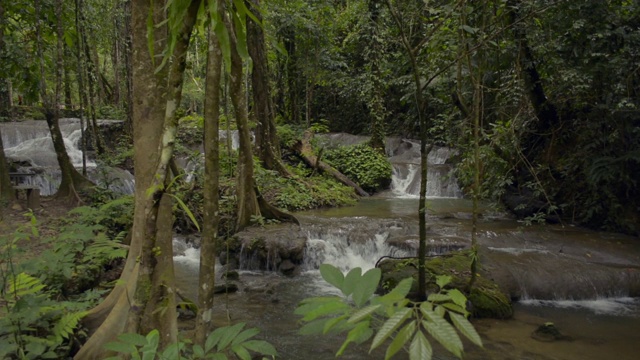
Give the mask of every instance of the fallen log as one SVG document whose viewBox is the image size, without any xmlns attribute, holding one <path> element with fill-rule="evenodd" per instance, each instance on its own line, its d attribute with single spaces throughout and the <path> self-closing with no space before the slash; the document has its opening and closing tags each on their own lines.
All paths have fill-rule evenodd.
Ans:
<svg viewBox="0 0 640 360">
<path fill-rule="evenodd" d="M 320 170 L 333 177 L 345 185 L 352 187 L 358 195 L 365 197 L 370 195 L 353 181 L 330 165 L 322 161 L 314 152 L 311 145 L 311 141 L 313 134 L 311 131 L 307 130 L 304 134 L 302 139 L 294 144 L 292 148 L 301 159 L 309 166 L 317 170 Z"/>
</svg>

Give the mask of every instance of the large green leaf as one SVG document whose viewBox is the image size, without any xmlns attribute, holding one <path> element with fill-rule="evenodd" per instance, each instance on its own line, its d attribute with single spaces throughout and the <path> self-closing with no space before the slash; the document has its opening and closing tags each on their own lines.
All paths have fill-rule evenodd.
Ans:
<svg viewBox="0 0 640 360">
<path fill-rule="evenodd" d="M 359 310 L 350 317 L 348 321 L 350 323 L 356 323 L 362 320 L 366 317 L 367 317 L 373 313 L 379 308 L 382 306 L 380 304 L 376 304 L 374 305 L 370 305 L 366 307 Z"/>
<path fill-rule="evenodd" d="M 315 319 L 319 317 L 331 314 L 343 314 L 350 307 L 345 303 L 341 301 L 337 300 L 338 301 L 323 304 L 312 310 L 306 313 L 302 320 L 305 321 L 310 321 Z"/>
<path fill-rule="evenodd" d="M 438 316 L 430 316 L 428 321 L 423 320 L 422 323 L 424 327 L 431 336 L 453 354 L 461 359 L 462 355 L 463 345 L 458 335 L 453 327 L 444 319 Z"/>
<path fill-rule="evenodd" d="M 430 344 L 422 332 L 418 331 L 410 345 L 409 352 L 410 360 L 430 360 L 432 357 L 432 349 Z"/>
<path fill-rule="evenodd" d="M 381 297 L 381 301 L 382 299 L 387 305 L 387 302 L 393 303 L 401 300 L 405 298 L 409 292 L 411 288 L 413 282 L 413 278 L 409 277 L 409 278 L 404 279 L 399 283 L 388 293 Z"/>
<path fill-rule="evenodd" d="M 361 268 L 358 267 L 353 269 L 348 273 L 344 279 L 343 285 L 341 288 L 342 292 L 346 297 L 352 294 L 356 286 L 361 279 Z"/>
<path fill-rule="evenodd" d="M 338 269 L 332 265 L 328 264 L 322 264 L 319 269 L 321 274 L 322 278 L 330 284 L 339 289 L 343 289 L 344 280 L 344 276 L 342 272 Z"/>
<path fill-rule="evenodd" d="M 243 344 L 244 347 L 252 351 L 265 355 L 277 356 L 277 352 L 274 346 L 268 342 L 261 340 L 251 340 L 244 343 Z"/>
<path fill-rule="evenodd" d="M 405 320 L 411 315 L 412 310 L 408 308 L 403 308 L 398 311 L 385 322 L 380 329 L 374 338 L 370 348 L 370 351 L 374 349 L 383 343 L 396 329 L 400 327 Z"/>
<path fill-rule="evenodd" d="M 245 325 L 245 323 L 239 323 L 234 325 L 223 328 L 223 333 L 217 346 L 218 350 L 222 350 L 226 348 L 231 342 L 240 332 Z"/>
<path fill-rule="evenodd" d="M 470 341 L 479 346 L 482 347 L 482 341 L 479 335 L 475 329 L 472 325 L 467 319 L 467 318 L 461 315 L 455 313 L 449 312 L 449 315 L 453 323 L 457 330 L 470 340 Z"/>
<path fill-rule="evenodd" d="M 232 341 L 232 346 L 235 345 L 239 344 L 253 337 L 258 334 L 260 330 L 256 328 L 252 328 L 243 331 L 236 336 Z"/>
<path fill-rule="evenodd" d="M 362 280 L 357 284 L 354 290 L 352 297 L 357 307 L 362 307 L 371 297 L 375 291 L 378 286 L 381 275 L 381 270 L 378 268 L 373 268 L 368 271 L 362 276 Z"/>
<path fill-rule="evenodd" d="M 336 354 L 336 356 L 342 355 L 346 349 L 347 346 L 352 342 L 360 343 L 367 340 L 372 334 L 373 330 L 369 326 L 369 321 L 364 321 L 359 323 L 351 330 L 349 332 L 346 339 Z"/>
<path fill-rule="evenodd" d="M 401 349 L 402 349 L 409 340 L 413 335 L 415 331 L 417 326 L 417 320 L 412 320 L 405 326 L 399 331 L 391 343 L 387 348 L 385 355 L 385 360 L 389 359 L 393 356 Z"/>
</svg>

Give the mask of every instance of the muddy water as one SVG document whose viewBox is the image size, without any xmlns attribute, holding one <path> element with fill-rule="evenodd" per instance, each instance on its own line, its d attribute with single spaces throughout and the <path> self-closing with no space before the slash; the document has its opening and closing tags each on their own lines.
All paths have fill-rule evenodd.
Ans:
<svg viewBox="0 0 640 360">
<path fill-rule="evenodd" d="M 522 300 L 515 305 L 515 317 L 509 321 L 479 320 L 474 322 L 485 343 L 483 350 L 467 343 L 465 359 L 561 359 L 565 360 L 598 359 L 639 359 L 640 300 L 629 295 L 639 296 L 625 278 L 637 273 L 640 262 L 640 240 L 615 234 L 599 233 L 570 227 L 552 226 L 526 226 L 484 208 L 479 237 L 489 254 L 504 262 L 507 274 L 523 284 L 510 291 Z M 341 337 L 307 337 L 296 334 L 299 325 L 293 312 L 298 302 L 306 297 L 331 293 L 316 270 L 310 269 L 298 277 L 290 278 L 267 272 L 241 272 L 240 293 L 218 296 L 217 317 L 222 325 L 230 318 L 233 322 L 244 321 L 263 330 L 261 335 L 277 347 L 282 359 L 305 359 L 312 360 L 331 359 L 341 344 Z M 376 198 L 363 201 L 355 207 L 306 212 L 299 215 L 304 227 L 351 223 L 373 226 L 390 218 L 397 219 L 411 229 L 415 228 L 417 203 L 416 199 Z M 468 239 L 470 226 L 469 201 L 457 199 L 431 199 L 428 221 L 430 238 L 440 241 Z M 178 282 L 185 293 L 194 298 L 197 286 L 197 249 L 189 249 L 176 259 Z M 552 321 L 569 340 L 550 342 L 536 341 L 530 336 L 537 326 Z M 383 353 L 368 354 L 366 346 L 349 348 L 343 359 L 383 359 Z M 349 257 L 339 258 L 332 255 L 328 261 L 348 270 Z M 436 359 L 453 359 L 445 350 L 436 348 Z M 331 241 L 331 239 L 309 239 L 313 241 Z M 407 358 L 399 354 L 398 359 Z"/>
</svg>

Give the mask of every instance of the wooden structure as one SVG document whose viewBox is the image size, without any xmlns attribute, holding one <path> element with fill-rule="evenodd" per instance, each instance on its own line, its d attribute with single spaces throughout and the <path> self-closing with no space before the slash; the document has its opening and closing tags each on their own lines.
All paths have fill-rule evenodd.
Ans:
<svg viewBox="0 0 640 360">
<path fill-rule="evenodd" d="M 16 195 L 16 200 L 21 198 L 21 193 L 25 193 L 24 198 L 26 199 L 27 207 L 32 210 L 37 210 L 40 206 L 40 190 L 37 186 L 25 183 L 25 179 L 29 178 L 35 175 L 31 173 L 9 173 Z"/>
</svg>

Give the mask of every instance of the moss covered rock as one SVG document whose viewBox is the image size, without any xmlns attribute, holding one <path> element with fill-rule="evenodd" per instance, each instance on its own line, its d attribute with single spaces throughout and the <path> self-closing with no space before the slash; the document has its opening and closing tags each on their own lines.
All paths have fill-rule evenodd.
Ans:
<svg viewBox="0 0 640 360">
<path fill-rule="evenodd" d="M 440 275 L 449 275 L 453 279 L 447 287 L 456 288 L 465 293 L 471 305 L 469 310 L 475 318 L 497 318 L 502 319 L 509 318 L 514 314 L 509 297 L 501 291 L 498 285 L 485 277 L 480 273 L 477 278 L 473 288 L 469 294 L 466 290 L 470 275 L 470 250 L 455 252 L 442 256 L 427 259 L 426 289 L 428 293 L 437 292 L 436 277 Z M 383 293 L 393 288 L 404 278 L 411 277 L 415 279 L 411 292 L 417 292 L 417 258 L 405 258 L 401 259 L 387 258 L 379 262 L 378 266 L 382 271 L 382 277 L 379 291 Z"/>
</svg>

